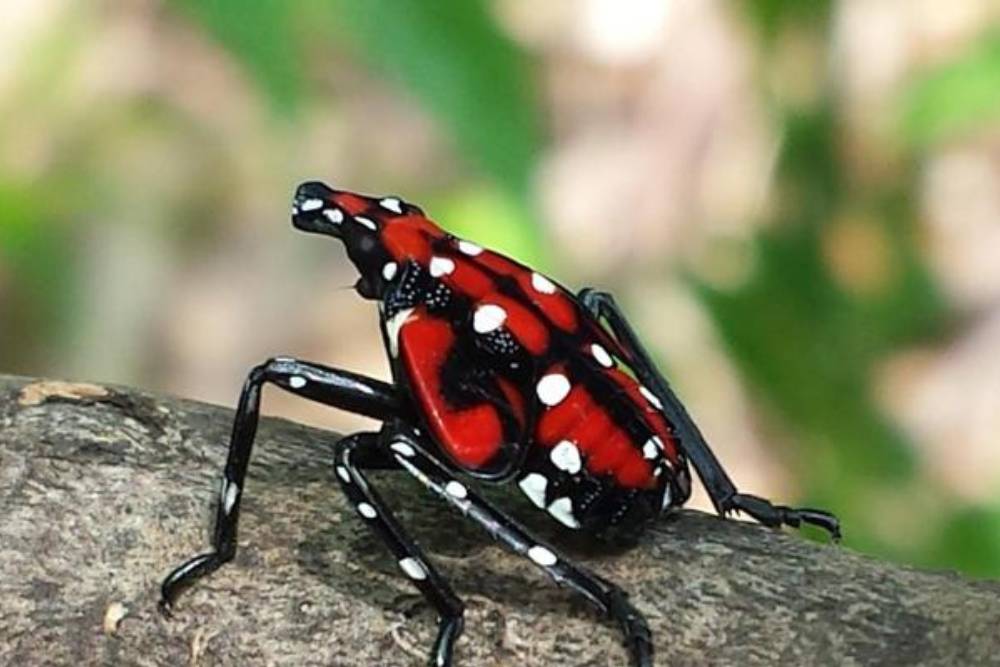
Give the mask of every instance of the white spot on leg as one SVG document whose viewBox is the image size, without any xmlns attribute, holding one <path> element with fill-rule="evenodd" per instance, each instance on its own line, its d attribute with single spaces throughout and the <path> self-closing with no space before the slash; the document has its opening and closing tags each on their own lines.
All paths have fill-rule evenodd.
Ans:
<svg viewBox="0 0 1000 667">
<path fill-rule="evenodd" d="M 403 441 L 398 441 L 390 444 L 391 449 L 402 456 L 409 458 L 414 457 L 416 453 L 411 445 Z"/>
<path fill-rule="evenodd" d="M 323 210 L 323 214 L 331 223 L 340 225 L 344 219 L 344 214 L 340 209 L 336 208 Z"/>
<path fill-rule="evenodd" d="M 370 219 L 365 217 L 359 216 L 355 216 L 354 219 L 357 223 L 373 231 L 377 231 L 378 227 L 376 223 Z"/>
<path fill-rule="evenodd" d="M 580 525 L 573 514 L 572 502 L 569 497 L 563 497 L 554 501 L 548 506 L 548 513 L 565 526 L 572 528 L 579 528 Z"/>
<path fill-rule="evenodd" d="M 643 454 L 646 459 L 655 459 L 663 449 L 663 444 L 661 439 L 657 436 L 653 436 L 646 441 L 643 446 Z"/>
<path fill-rule="evenodd" d="M 413 312 L 414 308 L 408 308 L 399 311 L 386 321 L 386 330 L 391 356 L 395 358 L 398 356 L 398 345 L 399 333 L 401 329 L 406 323 L 409 317 Z"/>
<path fill-rule="evenodd" d="M 669 484 L 665 488 L 661 507 L 661 511 L 665 511 L 670 505 L 672 499 L 671 494 L 671 488 Z"/>
<path fill-rule="evenodd" d="M 614 362 L 612 358 L 605 348 L 596 343 L 591 345 L 591 352 L 596 361 L 602 366 L 606 368 L 610 368 L 614 366 Z"/>
<path fill-rule="evenodd" d="M 396 274 L 398 269 L 398 265 L 394 262 L 387 262 L 382 269 L 382 275 L 385 281 L 391 281 Z"/>
<path fill-rule="evenodd" d="M 289 385 L 294 389 L 300 389 L 306 385 L 307 381 L 304 377 L 300 376 L 292 376 L 289 380 Z"/>
<path fill-rule="evenodd" d="M 574 443 L 567 440 L 563 440 L 556 445 L 550 452 L 550 458 L 552 462 L 558 469 L 563 470 L 571 474 L 575 474 L 581 470 L 581 459 L 579 451 Z"/>
<path fill-rule="evenodd" d="M 432 277 L 439 277 L 451 274 L 455 269 L 455 262 L 449 258 L 433 256 L 429 265 L 429 271 Z"/>
<path fill-rule="evenodd" d="M 473 329 L 478 333 L 483 334 L 491 332 L 502 326 L 508 316 L 506 310 L 499 306 L 494 304 L 482 304 L 475 310 L 473 318 Z"/>
<path fill-rule="evenodd" d="M 459 251 L 468 256 L 477 256 L 483 252 L 483 248 L 469 241 L 461 240 L 458 244 Z"/>
<path fill-rule="evenodd" d="M 377 512 L 373 506 L 366 502 L 362 502 L 358 504 L 357 508 L 359 512 L 364 518 L 369 519 L 373 519 L 377 516 Z"/>
<path fill-rule="evenodd" d="M 238 485 L 226 479 L 225 495 L 224 498 L 224 510 L 227 515 L 231 513 L 239 494 L 239 489 Z"/>
<path fill-rule="evenodd" d="M 546 375 L 540 379 L 536 387 L 536 392 L 539 399 L 542 403 L 548 406 L 554 406 L 563 401 L 570 391 L 571 386 L 567 377 L 559 373 Z"/>
<path fill-rule="evenodd" d="M 557 561 L 557 558 L 553 552 L 547 548 L 539 545 L 537 545 L 530 548 L 527 553 L 528 557 L 534 562 L 539 565 L 545 567 L 554 565 Z"/>
<path fill-rule="evenodd" d="M 346 483 L 351 483 L 352 479 L 351 478 L 349 472 L 346 467 L 338 465 L 336 467 L 336 471 L 339 477 Z"/>
<path fill-rule="evenodd" d="M 538 473 L 530 473 L 520 480 L 518 485 L 528 498 L 539 508 L 545 508 L 545 497 L 548 480 L 542 475 Z"/>
<path fill-rule="evenodd" d="M 452 480 L 445 485 L 445 491 L 451 496 L 455 498 L 462 499 L 466 498 L 467 494 L 467 490 L 464 485 L 456 481 Z"/>
<path fill-rule="evenodd" d="M 427 572 L 423 565 L 416 559 L 412 557 L 407 557 L 399 560 L 399 565 L 406 575 L 415 580 L 424 580 L 427 576 Z"/>
<path fill-rule="evenodd" d="M 547 294 L 554 294 L 556 291 L 556 287 L 554 283 L 546 277 L 536 272 L 532 273 L 531 283 L 533 288 L 540 293 Z"/>
<path fill-rule="evenodd" d="M 300 210 L 306 212 L 315 210 L 319 209 L 323 207 L 324 203 L 321 199 L 315 198 L 311 198 L 302 202 L 300 206 Z"/>
<path fill-rule="evenodd" d="M 644 386 L 640 386 L 639 389 L 640 393 L 646 398 L 649 403 L 659 410 L 663 409 L 662 401 L 657 397 L 654 393 Z"/>
<path fill-rule="evenodd" d="M 386 197 L 379 201 L 380 206 L 397 214 L 402 214 L 402 207 L 401 202 L 398 198 L 392 197 Z"/>
</svg>

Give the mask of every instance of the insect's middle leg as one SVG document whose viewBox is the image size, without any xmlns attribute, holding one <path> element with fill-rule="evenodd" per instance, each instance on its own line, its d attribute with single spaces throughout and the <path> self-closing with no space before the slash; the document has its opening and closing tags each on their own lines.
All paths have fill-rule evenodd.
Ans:
<svg viewBox="0 0 1000 667">
<path fill-rule="evenodd" d="M 625 637 L 625 643 L 635 667 L 651 667 L 653 652 L 651 633 L 643 615 L 628 602 L 627 594 L 618 586 L 563 558 L 555 550 L 532 537 L 521 525 L 454 478 L 450 471 L 423 448 L 415 435 L 407 430 L 384 430 L 388 438 L 388 447 L 399 464 L 429 489 L 476 523 L 496 540 L 512 551 L 528 559 L 543 570 L 559 584 L 567 586 L 582 595 L 603 613 L 619 625 Z"/>
<path fill-rule="evenodd" d="M 161 584 L 160 608 L 168 613 L 180 592 L 196 580 L 212 572 L 235 556 L 239 513 L 245 478 L 258 424 L 261 393 L 264 385 L 270 383 L 303 397 L 356 413 L 382 420 L 405 415 L 406 409 L 392 385 L 349 372 L 279 356 L 251 369 L 242 389 L 232 430 L 227 461 L 223 473 L 211 552 L 193 557 L 172 571 Z"/>
<path fill-rule="evenodd" d="M 795 508 L 774 504 L 765 498 L 739 492 L 692 419 L 642 345 L 630 324 L 611 294 L 591 289 L 584 289 L 577 297 L 596 319 L 605 318 L 615 337 L 629 355 L 639 378 L 661 400 L 664 412 L 677 429 L 682 446 L 702 481 L 717 511 L 723 515 L 736 510 L 742 511 L 763 524 L 772 527 L 786 525 L 798 527 L 805 522 L 826 529 L 835 540 L 840 538 L 839 520 L 830 512 L 808 508 Z"/>
</svg>

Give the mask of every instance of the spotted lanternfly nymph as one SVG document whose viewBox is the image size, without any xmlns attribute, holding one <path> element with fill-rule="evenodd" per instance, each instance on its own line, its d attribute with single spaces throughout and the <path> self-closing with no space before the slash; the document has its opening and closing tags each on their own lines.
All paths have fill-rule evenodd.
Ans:
<svg viewBox="0 0 1000 667">
<path fill-rule="evenodd" d="M 182 588 L 234 558 L 240 502 L 257 424 L 262 385 L 269 382 L 305 398 L 381 420 L 383 429 L 344 437 L 335 446 L 335 476 L 358 514 L 386 543 L 402 570 L 440 615 L 440 625 L 429 664 L 451 666 L 454 644 L 463 627 L 463 604 L 370 486 L 366 470 L 404 469 L 504 545 L 577 592 L 621 627 L 633 665 L 652 666 L 653 644 L 646 621 L 620 588 L 570 561 L 476 494 L 467 483 L 514 483 L 534 505 L 567 529 L 591 535 L 636 535 L 658 517 L 687 501 L 691 491 L 690 461 L 721 516 L 741 510 L 767 526 L 814 524 L 839 537 L 839 521 L 827 511 L 780 506 L 737 490 L 609 294 L 585 288 L 576 294 L 518 262 L 442 231 L 416 207 L 394 197 L 372 198 L 310 182 L 298 187 L 292 210 L 295 228 L 340 238 L 360 275 L 355 288 L 361 296 L 378 302 L 384 343 L 391 360 L 393 384 L 289 357 L 276 357 L 250 370 L 240 398 L 222 481 L 212 551 L 190 559 L 167 576 L 162 585 L 161 608 L 169 612 Z"/>
</svg>

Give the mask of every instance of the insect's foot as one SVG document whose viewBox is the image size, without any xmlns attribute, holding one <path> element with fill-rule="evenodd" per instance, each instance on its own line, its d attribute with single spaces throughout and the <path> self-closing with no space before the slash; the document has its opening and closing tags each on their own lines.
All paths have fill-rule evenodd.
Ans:
<svg viewBox="0 0 1000 667">
<path fill-rule="evenodd" d="M 454 646 L 464 627 L 464 616 L 460 613 L 459 615 L 443 619 L 440 624 L 437 638 L 432 651 L 428 667 L 452 667 Z"/>
<path fill-rule="evenodd" d="M 786 525 L 791 527 L 798 528 L 803 524 L 810 524 L 826 530 L 833 541 L 839 542 L 841 538 L 840 523 L 836 516 L 826 511 L 808 508 L 794 508 L 772 504 L 770 501 L 753 495 L 737 493 L 731 497 L 724 507 L 724 513 L 741 510 L 765 526 L 777 528 Z"/>
<path fill-rule="evenodd" d="M 611 604 L 609 610 L 609 615 L 619 622 L 625 636 L 623 642 L 631 657 L 631 662 L 634 667 L 653 667 L 653 651 L 652 634 L 647 622 L 640 612 L 629 603 L 626 594 L 620 590 L 614 590 L 611 594 Z"/>
</svg>

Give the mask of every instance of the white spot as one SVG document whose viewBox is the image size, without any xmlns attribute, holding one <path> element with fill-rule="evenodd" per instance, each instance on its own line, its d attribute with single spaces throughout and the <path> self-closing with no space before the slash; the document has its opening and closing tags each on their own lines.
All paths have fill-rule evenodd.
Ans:
<svg viewBox="0 0 1000 667">
<path fill-rule="evenodd" d="M 579 472 L 581 468 L 581 458 L 578 450 L 574 443 L 567 440 L 563 440 L 556 445 L 550 452 L 550 458 L 552 462 L 558 469 L 563 470 L 571 474 Z"/>
<path fill-rule="evenodd" d="M 239 489 L 238 485 L 227 480 L 226 485 L 224 501 L 224 510 L 227 515 L 230 514 L 236 502 L 239 493 Z"/>
<path fill-rule="evenodd" d="M 341 224 L 344 219 L 344 214 L 340 209 L 336 208 L 331 208 L 323 211 L 323 215 L 333 224 Z"/>
<path fill-rule="evenodd" d="M 392 316 L 386 323 L 386 331 L 390 349 L 390 353 L 393 358 L 398 357 L 398 347 L 399 333 L 401 329 L 406 323 L 409 317 L 413 312 L 414 308 L 408 308 L 399 311 Z"/>
<path fill-rule="evenodd" d="M 408 458 L 415 456 L 416 453 L 412 446 L 405 442 L 401 441 L 398 441 L 391 444 L 390 448 L 397 453 Z"/>
<path fill-rule="evenodd" d="M 407 557 L 399 560 L 399 566 L 411 579 L 418 580 L 426 579 L 427 573 L 423 565 L 416 559 L 412 557 Z"/>
<path fill-rule="evenodd" d="M 383 266 L 382 273 L 383 278 L 387 281 L 391 281 L 396 274 L 398 269 L 398 265 L 394 262 L 388 262 Z"/>
<path fill-rule="evenodd" d="M 545 508 L 545 496 L 548 480 L 542 475 L 538 473 L 530 473 L 520 480 L 518 484 L 521 489 L 530 500 L 539 508 Z"/>
<path fill-rule="evenodd" d="M 300 206 L 300 210 L 305 212 L 316 210 L 321 208 L 324 206 L 324 202 L 320 199 L 316 198 L 311 198 L 302 202 Z"/>
<path fill-rule="evenodd" d="M 664 488 L 664 494 L 662 503 L 661 507 L 661 511 L 666 510 L 671 502 L 671 488 L 669 484 Z"/>
<path fill-rule="evenodd" d="M 539 292 L 545 294 L 554 294 L 556 291 L 556 287 L 554 283 L 546 277 L 534 271 L 532 275 L 531 283 L 534 289 Z"/>
<path fill-rule="evenodd" d="M 448 258 L 435 256 L 431 259 L 429 267 L 430 274 L 434 277 L 439 277 L 450 274 L 454 271 L 455 267 L 454 261 Z"/>
<path fill-rule="evenodd" d="M 653 436 L 646 441 L 643 446 L 643 454 L 646 459 L 655 459 L 663 449 L 663 444 L 659 437 Z"/>
<path fill-rule="evenodd" d="M 336 471 L 339 477 L 346 483 L 351 483 L 351 478 L 348 470 L 343 466 L 336 466 Z"/>
<path fill-rule="evenodd" d="M 541 378 L 536 387 L 536 392 L 540 401 L 547 406 L 554 406 L 559 404 L 568 395 L 571 387 L 568 378 L 564 375 L 557 373 L 547 375 Z"/>
<path fill-rule="evenodd" d="M 548 508 L 548 513 L 561 523 L 570 528 L 578 528 L 581 526 L 573 514 L 572 505 L 572 500 L 568 497 L 563 497 L 554 501 Z"/>
<path fill-rule="evenodd" d="M 380 206 L 397 214 L 402 214 L 402 209 L 401 202 L 398 198 L 392 197 L 386 197 L 379 201 Z"/>
<path fill-rule="evenodd" d="M 297 389 L 304 387 L 307 383 L 307 381 L 304 377 L 295 375 L 297 376 L 292 376 L 289 380 L 289 384 L 292 388 Z"/>
<path fill-rule="evenodd" d="M 377 512 L 373 506 L 366 502 L 362 502 L 358 504 L 357 508 L 360 514 L 364 517 L 368 519 L 373 519 L 377 516 Z"/>
<path fill-rule="evenodd" d="M 458 244 L 459 251 L 468 256 L 476 256 L 483 252 L 483 248 L 469 241 L 461 240 Z"/>
<path fill-rule="evenodd" d="M 640 386 L 639 391 L 647 400 L 651 404 L 659 410 L 663 410 L 663 405 L 659 398 L 648 389 L 644 386 Z"/>
<path fill-rule="evenodd" d="M 505 309 L 495 304 L 483 304 L 478 307 L 475 312 L 473 318 L 473 327 L 476 332 L 482 334 L 491 332 L 502 326 L 507 317 L 507 313 Z"/>
<path fill-rule="evenodd" d="M 610 368 L 614 366 L 614 362 L 612 358 L 605 348 L 598 344 L 595 343 L 591 345 L 591 352 L 596 361 L 602 366 L 606 368 Z"/>
<path fill-rule="evenodd" d="M 377 231 L 378 228 L 376 223 L 368 218 L 360 216 L 355 216 L 354 219 L 357 223 L 362 225 L 368 228 L 373 231 Z"/>
<path fill-rule="evenodd" d="M 454 480 L 448 482 L 445 487 L 445 491 L 454 498 L 463 499 L 467 497 L 467 488 L 462 484 Z"/>
<path fill-rule="evenodd" d="M 278 363 L 291 363 L 295 361 L 292 357 L 284 356 L 279 356 L 274 358 L 274 361 Z"/>
<path fill-rule="evenodd" d="M 538 565 L 543 566 L 549 566 L 553 565 L 557 562 L 557 558 L 553 552 L 547 548 L 542 546 L 537 545 L 530 548 L 527 553 L 529 558 Z"/>
</svg>

